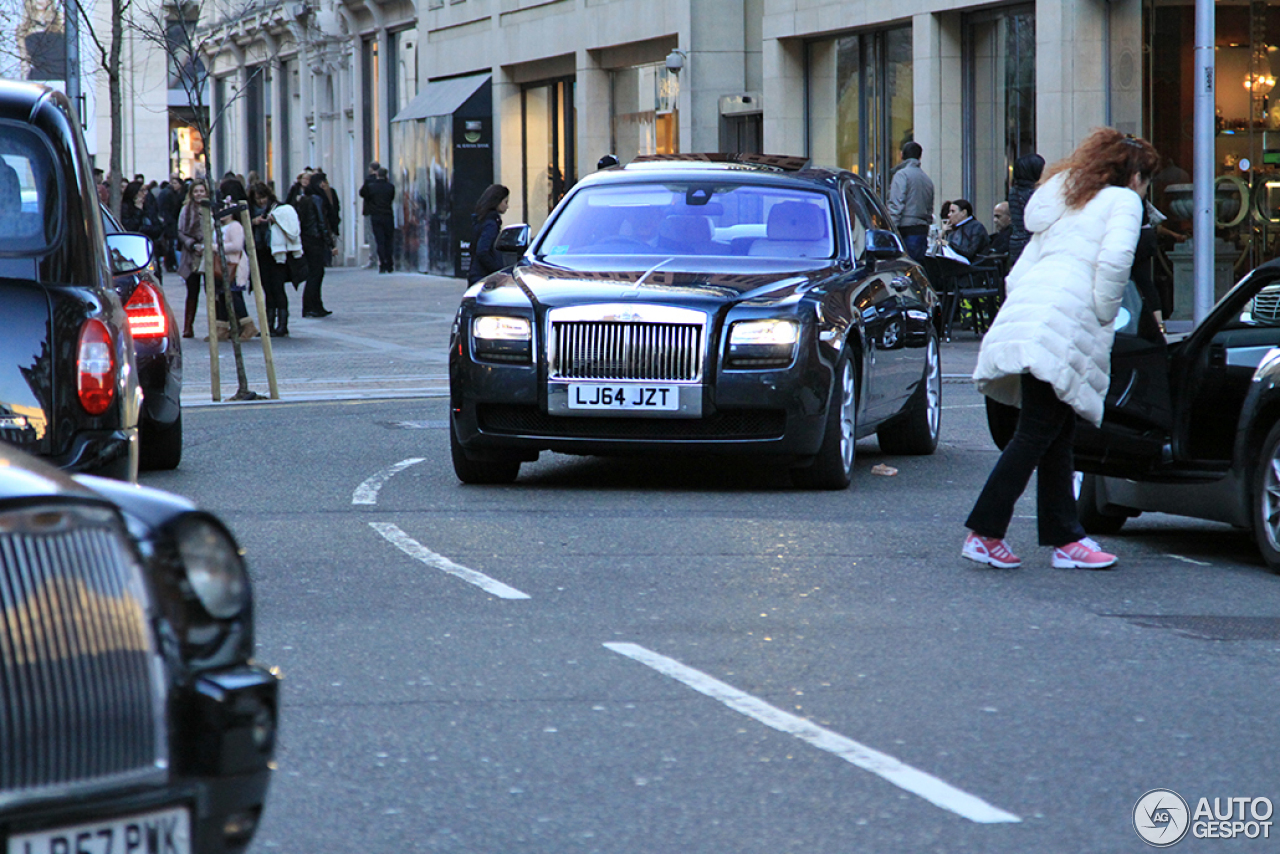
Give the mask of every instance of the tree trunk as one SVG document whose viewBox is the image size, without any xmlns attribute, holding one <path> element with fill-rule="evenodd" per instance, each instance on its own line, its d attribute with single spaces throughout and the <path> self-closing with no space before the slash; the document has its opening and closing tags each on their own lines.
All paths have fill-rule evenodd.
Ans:
<svg viewBox="0 0 1280 854">
<path fill-rule="evenodd" d="M 121 60 L 123 34 L 123 19 L 126 4 L 120 0 L 112 0 L 112 36 L 108 66 L 105 70 L 108 78 L 111 128 L 111 136 L 109 160 L 109 208 L 115 216 L 119 218 L 122 193 L 121 185 L 123 137 L 122 129 L 123 121 Z"/>
</svg>

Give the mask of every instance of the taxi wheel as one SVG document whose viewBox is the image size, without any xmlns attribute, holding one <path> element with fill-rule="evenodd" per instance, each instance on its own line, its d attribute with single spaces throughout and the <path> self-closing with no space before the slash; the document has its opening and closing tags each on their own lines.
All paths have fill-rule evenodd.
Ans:
<svg viewBox="0 0 1280 854">
<path fill-rule="evenodd" d="M 140 467 L 145 470 L 172 470 L 178 467 L 182 458 L 183 438 L 182 416 L 180 412 L 174 423 L 166 427 L 144 424 L 141 430 Z"/>
<path fill-rule="evenodd" d="M 1280 422 L 1272 427 L 1263 443 L 1262 450 L 1253 479 L 1253 525 L 1256 541 L 1262 556 L 1270 569 L 1280 573 Z"/>
<path fill-rule="evenodd" d="M 857 379 L 854 366 L 846 353 L 842 353 L 836 365 L 836 383 L 828 402 L 826 426 L 822 445 L 810 466 L 790 470 L 792 482 L 799 488 L 834 490 L 846 489 L 851 482 L 856 440 Z"/>
<path fill-rule="evenodd" d="M 940 434 L 941 402 L 941 375 L 938 338 L 931 328 L 926 350 L 926 361 L 922 382 L 910 399 L 903 417 L 886 423 L 877 429 L 880 446 L 885 453 L 907 455 L 932 455 L 936 450 Z"/>
<path fill-rule="evenodd" d="M 480 461 L 469 459 L 457 438 L 451 418 L 450 429 L 451 456 L 455 474 L 463 484 L 509 484 L 517 479 L 521 465 L 519 461 Z"/>
</svg>

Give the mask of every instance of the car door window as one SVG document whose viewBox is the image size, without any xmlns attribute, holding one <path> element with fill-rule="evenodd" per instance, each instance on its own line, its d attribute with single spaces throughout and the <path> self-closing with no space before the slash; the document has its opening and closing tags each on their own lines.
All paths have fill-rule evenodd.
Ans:
<svg viewBox="0 0 1280 854">
<path fill-rule="evenodd" d="M 856 194 L 852 186 L 846 184 L 844 188 L 844 198 L 850 230 L 850 242 L 852 257 L 856 259 L 862 256 L 865 246 L 865 239 L 866 227 L 864 217 L 857 200 Z"/>
<path fill-rule="evenodd" d="M 47 145 L 24 125 L 0 121 L 0 256 L 10 256 L 41 254 L 51 246 L 57 234 L 58 182 Z"/>
</svg>

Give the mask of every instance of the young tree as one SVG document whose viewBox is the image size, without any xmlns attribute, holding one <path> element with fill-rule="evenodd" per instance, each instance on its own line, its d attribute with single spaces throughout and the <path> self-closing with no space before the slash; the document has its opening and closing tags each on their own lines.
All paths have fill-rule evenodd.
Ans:
<svg viewBox="0 0 1280 854">
<path fill-rule="evenodd" d="M 223 5 L 213 2 L 151 5 L 134 16 L 134 30 L 139 38 L 167 57 L 192 109 L 191 127 L 199 137 L 204 155 L 204 176 L 192 179 L 205 181 L 208 188 L 214 236 L 221 269 L 229 271 L 217 211 L 224 205 L 212 176 L 214 172 L 209 155 L 213 133 L 219 128 L 228 112 L 247 88 L 233 89 L 215 111 L 206 103 L 212 77 L 212 63 L 205 60 L 217 53 L 217 45 L 202 26 L 202 21 L 234 18 L 247 13 L 254 0 Z M 240 325 L 234 309 L 230 282 L 226 282 L 222 294 L 230 326 L 238 389 L 232 400 L 256 399 L 261 396 L 249 389 L 240 340 Z M 216 333 L 210 329 L 211 347 L 216 357 Z M 241 263 L 249 263 L 249 258 L 242 258 Z M 261 73 L 256 69 L 250 77 Z"/>
</svg>

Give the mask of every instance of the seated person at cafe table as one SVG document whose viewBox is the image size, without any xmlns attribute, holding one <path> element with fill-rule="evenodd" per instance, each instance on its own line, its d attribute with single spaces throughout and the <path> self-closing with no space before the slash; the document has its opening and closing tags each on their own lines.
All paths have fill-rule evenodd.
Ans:
<svg viewBox="0 0 1280 854">
<path fill-rule="evenodd" d="M 948 246 L 971 263 L 981 256 L 987 254 L 990 246 L 990 238 L 984 226 L 973 217 L 973 208 L 971 203 L 964 199 L 952 200 L 947 219 L 950 227 L 947 236 Z"/>
</svg>

